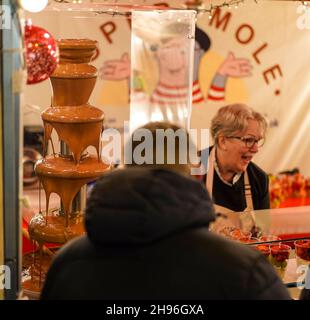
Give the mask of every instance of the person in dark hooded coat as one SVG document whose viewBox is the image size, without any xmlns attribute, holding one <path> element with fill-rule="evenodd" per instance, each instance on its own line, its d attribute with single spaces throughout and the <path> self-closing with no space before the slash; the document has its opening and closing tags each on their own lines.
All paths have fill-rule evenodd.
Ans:
<svg viewBox="0 0 310 320">
<path fill-rule="evenodd" d="M 123 169 L 117 169 L 104 175 L 94 186 L 87 204 L 85 223 L 87 234 L 70 242 L 60 250 L 49 269 L 40 299 L 95 299 L 114 300 L 125 299 L 129 300 L 162 299 L 290 299 L 289 294 L 271 265 L 261 253 L 244 245 L 227 240 L 209 231 L 207 226 L 216 219 L 213 204 L 206 189 L 202 183 L 194 179 L 187 173 L 157 165 L 153 166 L 135 166 Z"/>
</svg>

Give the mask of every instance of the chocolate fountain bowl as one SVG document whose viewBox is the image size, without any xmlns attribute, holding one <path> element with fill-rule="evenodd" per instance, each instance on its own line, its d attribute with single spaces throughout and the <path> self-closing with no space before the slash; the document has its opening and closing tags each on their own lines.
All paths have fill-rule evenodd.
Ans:
<svg viewBox="0 0 310 320">
<path fill-rule="evenodd" d="M 84 228 L 84 217 L 83 213 L 77 213 L 73 218 L 69 219 L 69 224 L 66 228 L 65 223 L 66 219 L 58 210 L 53 211 L 49 211 L 47 218 L 44 213 L 40 213 L 35 215 L 30 222 L 29 227 L 29 233 L 32 239 L 38 242 L 47 243 L 56 243 L 63 244 L 72 239 L 85 233 Z"/>
<path fill-rule="evenodd" d="M 39 213 L 34 216 L 30 221 L 28 230 L 31 238 L 39 242 L 65 243 L 69 240 L 84 233 L 83 219 L 84 215 L 83 212 L 71 212 L 71 205 L 73 200 L 83 185 L 96 179 L 109 169 L 109 165 L 98 161 L 98 158 L 92 155 L 86 155 L 76 166 L 72 166 L 73 157 L 64 157 L 51 155 L 42 159 L 37 162 L 35 170 L 42 184 L 46 194 L 47 202 L 47 207 L 45 214 Z M 48 202 L 50 194 L 54 192 L 60 196 L 64 209 L 64 215 L 55 210 L 48 210 Z"/>
<path fill-rule="evenodd" d="M 53 92 L 53 106 L 79 106 L 87 103 L 96 83 L 97 75 L 97 68 L 89 64 L 89 63 L 94 55 L 97 47 L 97 41 L 86 39 L 63 39 L 56 41 L 59 48 L 60 58 L 60 62 L 54 73 L 50 76 Z"/>
<path fill-rule="evenodd" d="M 75 162 L 77 163 L 81 160 L 82 153 L 87 146 L 94 146 L 97 152 L 98 160 L 100 159 L 99 153 L 100 137 L 103 127 L 104 113 L 99 109 L 88 104 L 78 106 L 70 106 L 50 107 L 43 112 L 41 116 L 44 123 L 44 137 L 45 143 L 51 139 L 52 130 L 55 129 L 60 140 L 64 141 L 70 148 L 74 157 Z"/>
<path fill-rule="evenodd" d="M 74 76 L 70 78 L 66 78 L 66 74 L 68 68 L 63 67 L 59 73 L 52 76 L 50 78 L 54 91 L 60 92 L 65 91 L 66 93 L 65 95 L 59 94 L 55 95 L 53 99 L 53 104 L 56 106 L 67 105 L 76 106 L 87 103 L 88 100 L 95 85 L 97 76 L 97 71 L 93 69 L 94 67 L 87 70 L 80 70 L 81 66 L 74 68 Z M 82 86 L 84 90 L 79 90 Z"/>
<path fill-rule="evenodd" d="M 65 62 L 74 63 L 86 63 L 91 62 L 92 58 L 94 57 L 95 51 L 97 48 L 97 41 L 89 39 L 59 39 L 57 42 L 58 46 L 60 49 L 60 57 L 61 61 Z"/>
</svg>

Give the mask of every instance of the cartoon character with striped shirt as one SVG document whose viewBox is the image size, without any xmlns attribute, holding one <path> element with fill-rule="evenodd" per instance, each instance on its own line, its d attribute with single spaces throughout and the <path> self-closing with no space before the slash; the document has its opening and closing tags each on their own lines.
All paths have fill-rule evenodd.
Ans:
<svg viewBox="0 0 310 320">
<path fill-rule="evenodd" d="M 159 74 L 159 78 L 156 86 L 150 95 L 150 100 L 152 115 L 149 114 L 145 116 L 153 121 L 165 120 L 182 124 L 182 119 L 189 117 L 187 104 L 188 90 L 188 62 L 186 46 L 184 40 L 175 38 L 160 45 L 151 46 L 151 49 L 154 53 L 158 62 Z M 211 43 L 207 34 L 196 26 L 195 33 L 195 40 L 194 63 L 192 95 L 192 103 L 197 104 L 208 100 L 213 101 L 225 101 L 225 90 L 227 79 L 230 77 L 236 78 L 245 77 L 250 75 L 251 67 L 249 60 L 242 58 L 237 58 L 230 52 L 226 58 L 218 68 L 213 78 L 206 97 L 204 95 L 201 89 L 198 77 L 199 71 L 200 61 L 204 54 L 209 50 Z M 109 80 L 120 80 L 129 79 L 130 73 L 130 61 L 127 53 L 125 53 L 120 60 L 112 60 L 106 61 L 100 71 L 102 79 Z M 133 90 L 136 92 L 137 101 L 143 102 L 143 94 L 146 90 L 143 77 L 137 72 L 134 72 L 135 78 L 132 82 L 134 86 Z"/>
</svg>

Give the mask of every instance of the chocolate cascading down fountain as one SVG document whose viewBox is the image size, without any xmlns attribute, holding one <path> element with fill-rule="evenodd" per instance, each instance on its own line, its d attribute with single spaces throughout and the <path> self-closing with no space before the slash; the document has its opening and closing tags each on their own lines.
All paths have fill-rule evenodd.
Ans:
<svg viewBox="0 0 310 320">
<path fill-rule="evenodd" d="M 24 292 L 40 292 L 55 248 L 59 247 L 71 239 L 84 233 L 83 212 L 86 202 L 86 194 L 85 185 L 102 175 L 109 167 L 100 160 L 100 137 L 103 130 L 104 112 L 88 103 L 89 98 L 94 88 L 97 76 L 97 69 L 89 64 L 96 51 L 97 42 L 86 39 L 64 39 L 57 42 L 59 49 L 60 61 L 58 66 L 50 78 L 53 92 L 52 105 L 41 114 L 44 125 L 44 157 L 36 163 L 35 171 L 45 192 L 46 198 L 46 205 L 45 212 L 41 211 L 33 217 L 29 224 L 29 234 L 32 241 L 37 245 L 38 249 L 25 261 L 29 260 L 29 278 L 23 282 Z M 60 209 L 49 209 L 49 201 L 51 193 L 56 193 L 61 199 Z M 52 137 L 53 130 L 55 130 L 60 141 L 60 153 L 56 155 Z M 96 155 L 89 154 L 86 150 L 90 145 L 96 149 Z M 48 144 L 50 140 L 53 153 L 48 156 Z"/>
</svg>

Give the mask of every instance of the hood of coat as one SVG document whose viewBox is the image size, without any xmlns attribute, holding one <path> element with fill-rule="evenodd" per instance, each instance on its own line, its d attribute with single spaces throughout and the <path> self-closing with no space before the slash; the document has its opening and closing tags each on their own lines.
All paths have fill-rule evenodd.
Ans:
<svg viewBox="0 0 310 320">
<path fill-rule="evenodd" d="M 131 245 L 146 244 L 185 230 L 202 227 L 207 227 L 215 218 L 214 208 L 210 198 L 205 188 L 200 182 L 170 170 L 162 169 L 136 168 L 114 170 L 104 175 L 95 184 L 87 204 L 85 219 L 85 224 L 88 236 L 92 242 L 107 245 Z"/>
</svg>

